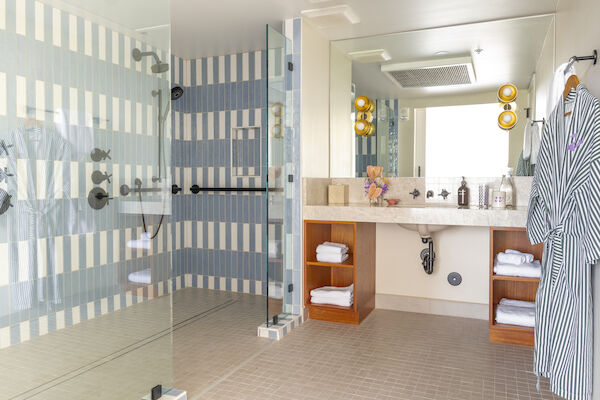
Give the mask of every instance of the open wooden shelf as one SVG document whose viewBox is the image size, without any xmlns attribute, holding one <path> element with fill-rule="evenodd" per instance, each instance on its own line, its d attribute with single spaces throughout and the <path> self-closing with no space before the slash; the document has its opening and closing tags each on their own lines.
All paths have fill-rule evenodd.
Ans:
<svg viewBox="0 0 600 400">
<path fill-rule="evenodd" d="M 359 324 L 373 309 L 375 305 L 375 224 L 367 223 L 316 221 L 305 220 L 304 227 L 305 258 L 304 263 L 304 303 L 309 313 L 309 318 L 344 323 Z M 333 286 L 344 287 L 354 283 L 354 304 L 348 307 L 320 304 L 311 304 L 310 299 L 310 291 L 323 286 Z M 316 246 L 326 241 L 347 244 L 350 257 L 342 263 L 325 263 L 316 261 Z"/>
<path fill-rule="evenodd" d="M 306 261 L 306 264 L 310 266 L 323 266 L 334 267 L 349 268 L 353 268 L 354 266 L 354 260 L 352 255 L 349 255 L 348 259 L 341 263 L 333 263 L 321 262 L 314 260 Z"/>
<path fill-rule="evenodd" d="M 497 342 L 533 346 L 534 338 L 534 329 L 529 327 L 496 323 L 495 319 L 496 307 L 502 298 L 534 302 L 539 284 L 539 278 L 515 277 L 511 276 L 495 275 L 493 271 L 495 257 L 499 253 L 511 249 L 533 254 L 536 260 L 542 260 L 543 244 L 531 245 L 527 236 L 525 228 L 511 228 L 503 227 L 499 228 L 493 227 L 490 231 L 490 273 L 489 283 L 490 287 L 489 314 L 489 329 L 490 341 Z"/>
<path fill-rule="evenodd" d="M 511 276 L 497 275 L 493 274 L 492 277 L 493 280 L 504 281 L 524 282 L 539 283 L 539 278 L 518 277 Z"/>
</svg>

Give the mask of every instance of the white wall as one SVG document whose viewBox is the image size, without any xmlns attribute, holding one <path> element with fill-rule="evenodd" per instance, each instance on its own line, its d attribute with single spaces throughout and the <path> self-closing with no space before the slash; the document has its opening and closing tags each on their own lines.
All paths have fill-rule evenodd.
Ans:
<svg viewBox="0 0 600 400">
<path fill-rule="evenodd" d="M 329 75 L 330 45 L 328 40 L 311 26 L 303 20 L 301 34 L 302 50 L 302 71 L 301 88 L 302 92 L 301 109 L 301 119 L 302 177 L 329 177 Z"/>
<path fill-rule="evenodd" d="M 423 244 L 417 232 L 407 230 L 395 224 L 377 224 L 377 244 L 376 293 L 484 304 L 488 304 L 489 294 L 489 229 L 478 227 L 453 227 L 433 234 L 436 257 L 433 275 L 429 275 L 425 273 L 421 264 L 420 251 L 428 246 Z M 446 279 L 449 272 L 460 272 L 464 281 L 458 286 L 451 286 Z"/>
<path fill-rule="evenodd" d="M 352 121 L 350 117 L 352 100 L 351 95 L 352 71 L 352 62 L 344 53 L 334 46 L 331 46 L 330 61 L 330 135 L 330 151 L 333 153 L 330 158 L 330 176 L 337 177 L 354 177 L 354 135 Z"/>
</svg>

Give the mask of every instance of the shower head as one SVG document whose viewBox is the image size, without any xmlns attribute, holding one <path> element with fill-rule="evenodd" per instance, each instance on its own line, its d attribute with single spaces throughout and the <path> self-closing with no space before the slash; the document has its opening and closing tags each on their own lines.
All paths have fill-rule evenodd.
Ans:
<svg viewBox="0 0 600 400">
<path fill-rule="evenodd" d="M 180 98 L 183 95 L 184 91 L 180 86 L 176 86 L 171 89 L 171 100 L 176 100 Z"/>
<path fill-rule="evenodd" d="M 134 48 L 131 53 L 133 58 L 136 62 L 140 62 L 144 56 L 152 56 L 155 60 L 155 64 L 151 66 L 152 73 L 163 73 L 169 70 L 169 63 L 163 63 L 155 52 L 152 51 L 144 52 L 137 48 Z"/>
</svg>

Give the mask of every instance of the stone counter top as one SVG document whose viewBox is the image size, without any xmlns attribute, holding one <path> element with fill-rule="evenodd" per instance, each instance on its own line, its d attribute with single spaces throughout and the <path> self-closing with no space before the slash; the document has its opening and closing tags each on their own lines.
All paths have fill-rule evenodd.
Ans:
<svg viewBox="0 0 600 400">
<path fill-rule="evenodd" d="M 476 208 L 464 209 L 459 209 L 455 206 L 449 206 L 428 204 L 416 205 L 406 205 L 390 207 L 372 207 L 365 203 L 353 203 L 355 204 L 329 206 L 325 205 L 303 205 L 303 218 L 307 220 L 340 221 L 387 223 L 468 226 L 525 227 L 526 223 L 527 207 L 520 207 L 510 210 L 480 209 Z"/>
</svg>

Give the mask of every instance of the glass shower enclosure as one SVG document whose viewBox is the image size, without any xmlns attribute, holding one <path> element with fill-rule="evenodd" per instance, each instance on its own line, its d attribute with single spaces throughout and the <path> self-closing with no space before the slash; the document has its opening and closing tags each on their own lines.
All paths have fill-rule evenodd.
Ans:
<svg viewBox="0 0 600 400">
<path fill-rule="evenodd" d="M 170 236 L 169 232 L 170 198 L 170 141 L 170 52 L 169 1 L 116 0 L 112 2 L 0 0 L 0 183 L 0 397 L 8 399 L 43 399 L 88 398 L 110 393 L 110 398 L 141 399 L 156 385 L 172 386 L 172 331 Z"/>
<path fill-rule="evenodd" d="M 267 25 L 266 30 L 267 56 L 267 102 L 266 106 L 267 122 L 267 217 L 267 312 L 267 324 L 275 323 L 279 315 L 287 312 L 292 302 L 291 298 L 292 262 L 292 204 L 293 164 L 292 106 L 291 41 L 278 31 Z"/>
</svg>

